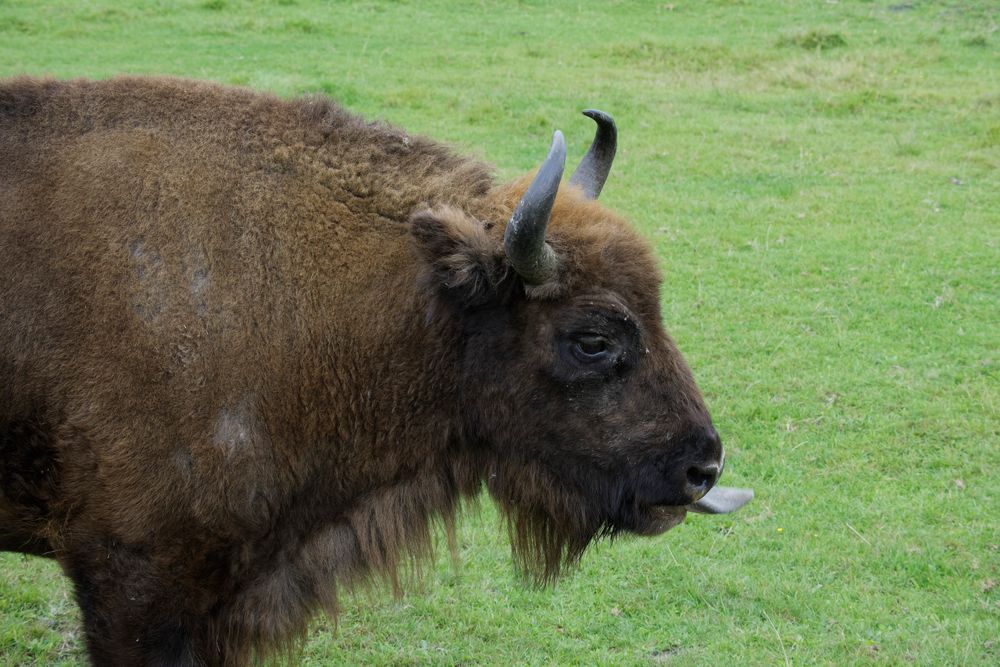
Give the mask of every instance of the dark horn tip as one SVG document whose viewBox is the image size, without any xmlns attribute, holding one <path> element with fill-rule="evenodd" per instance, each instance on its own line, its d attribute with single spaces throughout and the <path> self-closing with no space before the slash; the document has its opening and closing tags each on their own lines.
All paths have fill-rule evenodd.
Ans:
<svg viewBox="0 0 1000 667">
<path fill-rule="evenodd" d="M 582 112 L 582 114 L 592 119 L 599 124 L 607 125 L 615 129 L 615 123 L 612 117 L 605 112 L 594 109 L 587 109 Z"/>
<path fill-rule="evenodd" d="M 611 168 L 617 149 L 617 128 L 612 116 L 602 111 L 594 109 L 586 109 L 582 113 L 597 123 L 597 131 L 594 139 L 587 153 L 576 170 L 571 177 L 570 182 L 582 188 L 586 197 L 590 199 L 597 199 L 603 187 Z"/>
<path fill-rule="evenodd" d="M 553 155 L 558 156 L 561 152 L 562 156 L 562 161 L 564 164 L 565 158 L 565 151 L 566 153 L 565 140 L 563 134 L 560 130 L 555 130 L 553 136 L 552 143 L 550 149 L 549 155 Z"/>
</svg>

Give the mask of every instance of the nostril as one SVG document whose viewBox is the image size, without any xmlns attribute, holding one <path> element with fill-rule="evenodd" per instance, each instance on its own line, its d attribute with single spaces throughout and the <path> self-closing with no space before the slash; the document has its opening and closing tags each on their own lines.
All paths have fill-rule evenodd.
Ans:
<svg viewBox="0 0 1000 667">
<path fill-rule="evenodd" d="M 721 470 L 718 464 L 708 464 L 704 465 L 691 466 L 687 471 L 687 478 L 692 495 L 708 493 L 707 492 L 718 480 Z"/>
</svg>

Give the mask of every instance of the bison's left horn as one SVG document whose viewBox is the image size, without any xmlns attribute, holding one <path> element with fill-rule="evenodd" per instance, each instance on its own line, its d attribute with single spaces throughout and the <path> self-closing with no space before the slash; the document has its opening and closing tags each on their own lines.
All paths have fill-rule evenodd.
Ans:
<svg viewBox="0 0 1000 667">
<path fill-rule="evenodd" d="M 617 128 L 611 116 L 601 111 L 590 109 L 582 112 L 597 123 L 597 132 L 591 146 L 578 167 L 571 177 L 570 182 L 582 188 L 586 196 L 590 199 L 597 199 L 605 183 L 611 168 L 617 150 Z"/>
<path fill-rule="evenodd" d="M 554 252 L 545 240 L 545 233 L 565 165 L 566 149 L 562 132 L 556 131 L 547 157 L 530 185 L 517 205 L 507 226 L 504 239 L 506 255 L 513 267 L 526 283 L 536 285 L 543 283 L 555 274 L 557 260 Z"/>
</svg>

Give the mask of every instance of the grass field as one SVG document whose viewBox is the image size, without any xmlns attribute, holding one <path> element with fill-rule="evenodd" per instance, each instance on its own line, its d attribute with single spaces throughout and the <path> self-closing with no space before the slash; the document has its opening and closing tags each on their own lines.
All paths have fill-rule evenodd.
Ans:
<svg viewBox="0 0 1000 667">
<path fill-rule="evenodd" d="M 729 451 L 725 484 L 755 487 L 757 499 L 741 513 L 725 517 L 696 516 L 663 537 L 601 543 L 555 589 L 535 590 L 517 577 L 492 506 L 462 521 L 458 568 L 444 555 L 404 597 L 362 592 L 344 600 L 338 629 L 317 618 L 300 664 L 684 665 L 879 664 L 1000 664 L 1000 6 L 993 0 L 958 2 L 884 1 L 448 2 L 35 1 L 0 0 L 0 74 L 106 77 L 118 73 L 163 73 L 216 80 L 293 95 L 320 90 L 368 117 L 383 118 L 490 160 L 504 179 L 536 167 L 555 128 L 564 129 L 572 156 L 583 155 L 594 128 L 578 111 L 591 106 L 610 111 L 619 122 L 621 149 L 602 201 L 628 215 L 656 247 L 666 276 L 663 300 L 667 324 L 694 369 Z M 53 563 L 5 554 L 0 557 L 0 665 L 85 663 L 72 595 Z"/>
</svg>

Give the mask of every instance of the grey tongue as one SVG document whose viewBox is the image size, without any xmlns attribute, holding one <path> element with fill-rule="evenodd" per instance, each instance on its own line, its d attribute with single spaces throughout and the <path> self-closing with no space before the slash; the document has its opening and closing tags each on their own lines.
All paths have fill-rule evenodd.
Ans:
<svg viewBox="0 0 1000 667">
<path fill-rule="evenodd" d="M 714 486 L 707 494 L 697 501 L 687 506 L 688 510 L 701 513 L 712 514 L 723 514 L 735 511 L 747 504 L 754 496 L 753 489 Z"/>
</svg>

